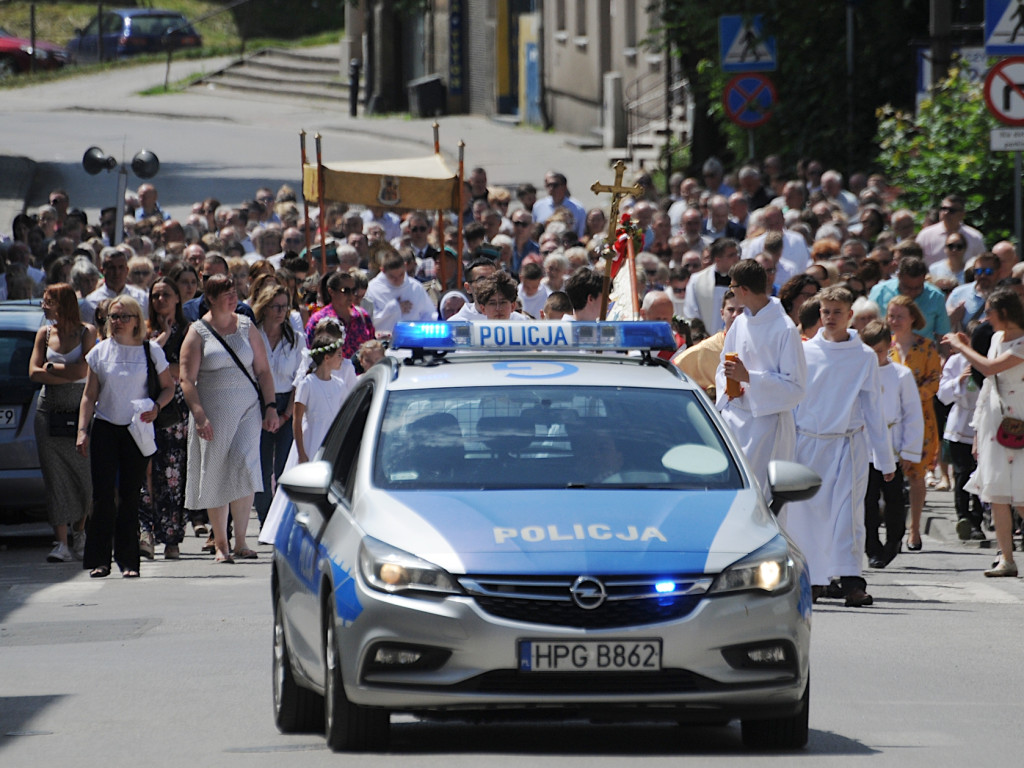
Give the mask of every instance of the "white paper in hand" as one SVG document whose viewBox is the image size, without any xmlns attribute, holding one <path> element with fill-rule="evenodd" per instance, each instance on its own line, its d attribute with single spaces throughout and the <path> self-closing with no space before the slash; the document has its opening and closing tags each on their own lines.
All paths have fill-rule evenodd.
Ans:
<svg viewBox="0 0 1024 768">
<path fill-rule="evenodd" d="M 141 414 L 152 410 L 156 405 L 150 397 L 131 401 L 134 413 L 128 428 L 131 435 L 143 456 L 148 457 L 156 453 L 155 430 L 152 422 L 142 422 Z"/>
</svg>

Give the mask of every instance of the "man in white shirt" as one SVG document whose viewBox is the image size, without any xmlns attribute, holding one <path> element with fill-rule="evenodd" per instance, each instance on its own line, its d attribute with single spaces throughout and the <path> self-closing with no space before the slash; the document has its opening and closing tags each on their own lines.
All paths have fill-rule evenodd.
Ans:
<svg viewBox="0 0 1024 768">
<path fill-rule="evenodd" d="M 391 332 L 398 321 L 428 321 L 437 319 L 436 310 L 421 283 L 407 276 L 406 265 L 401 255 L 393 251 L 384 258 L 382 269 L 369 283 L 366 296 L 373 304 L 373 322 L 377 331 Z"/>
<path fill-rule="evenodd" d="M 724 296 L 730 285 L 729 271 L 739 260 L 739 250 L 736 241 L 730 238 L 720 238 L 711 245 L 710 250 L 712 265 L 692 275 L 689 282 L 684 300 L 684 316 L 689 319 L 700 318 L 709 334 L 715 334 L 725 326 L 720 311 Z"/>
<path fill-rule="evenodd" d="M 128 256 L 126 251 L 108 247 L 101 250 L 101 270 L 104 276 L 104 284 L 80 301 L 80 310 L 83 322 L 94 323 L 96 307 L 101 301 L 121 295 L 131 296 L 141 305 L 144 317 L 148 314 L 148 293 L 127 283 L 128 271 Z"/>
<path fill-rule="evenodd" d="M 976 229 L 964 224 L 965 208 L 965 199 L 958 195 L 952 194 L 945 196 L 940 205 L 940 219 L 937 223 L 924 228 L 917 235 L 915 239 L 924 251 L 924 260 L 928 266 L 945 258 L 944 248 L 949 235 L 957 231 L 964 237 L 967 247 L 964 255 L 965 263 L 969 263 L 974 257 L 985 251 L 984 236 Z"/>
</svg>

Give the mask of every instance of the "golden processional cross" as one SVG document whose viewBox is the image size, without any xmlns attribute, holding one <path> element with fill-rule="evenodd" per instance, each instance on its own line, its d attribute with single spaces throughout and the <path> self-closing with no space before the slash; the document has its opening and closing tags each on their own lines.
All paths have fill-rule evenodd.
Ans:
<svg viewBox="0 0 1024 768">
<path fill-rule="evenodd" d="M 621 159 L 614 164 L 615 174 L 614 184 L 609 185 L 596 182 L 591 186 L 591 191 L 596 194 L 611 193 L 612 197 L 610 208 L 607 239 L 604 247 L 605 263 L 600 321 L 606 319 L 611 288 L 611 263 L 614 253 L 615 234 L 618 227 L 619 209 L 621 199 L 627 195 L 638 195 L 642 193 L 643 189 L 641 185 L 624 186 L 622 181 L 627 166 Z"/>
</svg>

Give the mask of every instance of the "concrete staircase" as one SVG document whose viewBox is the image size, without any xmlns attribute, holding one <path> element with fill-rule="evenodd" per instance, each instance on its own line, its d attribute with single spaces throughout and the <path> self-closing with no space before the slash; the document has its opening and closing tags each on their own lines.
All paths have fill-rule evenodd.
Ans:
<svg viewBox="0 0 1024 768">
<path fill-rule="evenodd" d="M 339 51 L 335 45 L 313 49 L 261 49 L 246 55 L 223 68 L 196 80 L 189 87 L 193 89 L 247 93 L 262 93 L 278 98 L 287 98 L 348 106 L 349 88 L 347 70 L 343 74 Z"/>
</svg>

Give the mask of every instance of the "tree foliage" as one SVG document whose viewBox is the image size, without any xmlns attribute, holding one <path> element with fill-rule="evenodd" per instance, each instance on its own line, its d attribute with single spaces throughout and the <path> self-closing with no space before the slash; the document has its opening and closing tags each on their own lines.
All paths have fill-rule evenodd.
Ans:
<svg viewBox="0 0 1024 768">
<path fill-rule="evenodd" d="M 911 39 L 927 37 L 929 4 L 912 0 L 869 0 L 853 4 L 855 64 L 852 86 L 853 120 L 850 126 L 846 53 L 847 3 L 837 0 L 808 4 L 803 0 L 659 0 L 662 23 L 650 38 L 654 48 L 663 49 L 667 38 L 684 76 L 690 81 L 697 108 L 692 154 L 695 165 L 714 153 L 730 164 L 747 158 L 747 133 L 729 124 L 721 106 L 722 90 L 729 76 L 719 68 L 718 16 L 763 14 L 765 33 L 777 39 L 778 67 L 770 75 L 779 97 L 769 123 L 754 130 L 756 155 L 780 154 L 791 163 L 801 156 L 815 156 L 828 166 L 850 171 L 869 167 L 874 155 L 875 110 L 888 102 L 904 108 L 913 104 L 916 63 Z"/>
<path fill-rule="evenodd" d="M 1000 126 L 986 109 L 980 84 L 971 80 L 966 70 L 954 68 L 947 79 L 932 89 L 929 98 L 922 102 L 916 116 L 887 105 L 879 109 L 876 139 L 879 147 L 878 160 L 890 183 L 900 189 L 899 203 L 918 212 L 937 205 L 946 194 L 958 193 L 966 199 L 966 221 L 980 230 L 989 244 L 1008 237 L 1013 228 L 1013 170 L 1012 153 L 989 151 L 990 129 Z"/>
</svg>

